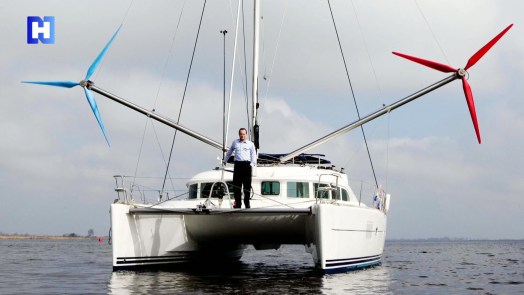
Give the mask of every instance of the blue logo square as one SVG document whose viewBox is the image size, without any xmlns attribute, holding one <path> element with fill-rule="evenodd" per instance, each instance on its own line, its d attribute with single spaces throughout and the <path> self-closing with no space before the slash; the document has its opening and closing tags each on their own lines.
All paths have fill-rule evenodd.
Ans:
<svg viewBox="0 0 524 295">
<path fill-rule="evenodd" d="M 40 42 L 44 44 L 55 44 L 55 20 L 54 16 L 44 16 L 42 20 L 39 16 L 27 16 L 27 44 L 38 44 L 40 40 Z"/>
</svg>

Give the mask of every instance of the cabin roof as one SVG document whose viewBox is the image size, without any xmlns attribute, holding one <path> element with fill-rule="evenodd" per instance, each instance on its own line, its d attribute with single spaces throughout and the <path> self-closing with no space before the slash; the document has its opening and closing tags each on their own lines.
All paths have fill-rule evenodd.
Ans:
<svg viewBox="0 0 524 295">
<path fill-rule="evenodd" d="M 306 164 L 319 164 L 324 165 L 331 164 L 331 161 L 324 159 L 325 155 L 323 154 L 305 154 L 303 153 L 294 157 L 290 160 L 285 163 Z M 284 156 L 288 154 L 272 154 L 260 153 L 258 156 L 258 163 L 263 164 L 267 163 L 268 164 L 276 162 L 279 162 L 279 158 Z"/>
</svg>

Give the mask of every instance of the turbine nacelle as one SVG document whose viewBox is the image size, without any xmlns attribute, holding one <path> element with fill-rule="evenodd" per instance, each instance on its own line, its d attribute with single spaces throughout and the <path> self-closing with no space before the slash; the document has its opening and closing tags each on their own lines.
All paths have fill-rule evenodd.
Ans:
<svg viewBox="0 0 524 295">
<path fill-rule="evenodd" d="M 458 76 L 462 78 L 462 77 L 466 77 L 468 73 L 465 69 L 461 68 L 457 69 L 457 72 L 456 72 Z"/>
<path fill-rule="evenodd" d="M 92 84 L 93 82 L 89 80 L 83 80 L 79 82 L 79 86 L 83 87 L 84 88 L 88 87 L 87 86 Z"/>
</svg>

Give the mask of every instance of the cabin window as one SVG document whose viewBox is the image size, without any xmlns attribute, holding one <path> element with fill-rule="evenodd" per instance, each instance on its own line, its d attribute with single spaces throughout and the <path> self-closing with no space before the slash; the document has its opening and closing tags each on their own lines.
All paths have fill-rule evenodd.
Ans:
<svg viewBox="0 0 524 295">
<path fill-rule="evenodd" d="M 197 197 L 197 191 L 198 193 L 197 187 L 198 189 L 198 184 L 193 184 L 189 186 L 188 198 L 191 199 L 196 199 Z"/>
<path fill-rule="evenodd" d="M 336 195 L 335 199 L 345 201 L 349 201 L 349 194 L 347 190 L 339 187 L 339 188 L 336 189 Z"/>
<path fill-rule="evenodd" d="M 201 191 L 200 197 L 203 198 L 208 198 L 212 187 L 213 186 L 213 192 L 211 196 L 211 198 L 217 198 L 225 195 L 226 191 L 221 187 L 223 183 L 219 182 L 216 182 L 214 186 L 213 185 L 213 183 L 201 183 L 201 188 L 200 193 Z M 232 186 L 232 182 L 225 182 L 228 186 L 229 191 L 232 195 L 233 191 Z"/>
<path fill-rule="evenodd" d="M 341 188 L 339 187 L 335 187 L 335 190 L 333 192 L 333 199 L 340 200 L 341 200 L 341 190 L 340 192 Z"/>
<path fill-rule="evenodd" d="M 341 190 L 342 192 L 342 200 L 344 201 L 348 201 L 350 200 L 348 191 L 347 190 L 342 188 Z"/>
<path fill-rule="evenodd" d="M 276 181 L 263 181 L 261 184 L 261 194 L 264 195 L 280 195 L 280 183 Z"/>
<path fill-rule="evenodd" d="M 330 197 L 330 190 L 327 189 L 331 187 L 329 184 L 318 183 L 315 183 L 314 186 L 315 197 L 325 199 L 329 199 Z"/>
<path fill-rule="evenodd" d="M 309 183 L 305 182 L 288 182 L 287 185 L 287 197 L 296 198 L 308 198 L 309 196 Z"/>
</svg>

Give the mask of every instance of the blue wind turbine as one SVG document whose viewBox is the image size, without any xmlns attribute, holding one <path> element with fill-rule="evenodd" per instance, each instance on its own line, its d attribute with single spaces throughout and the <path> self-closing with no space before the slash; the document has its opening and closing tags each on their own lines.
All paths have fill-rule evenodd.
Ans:
<svg viewBox="0 0 524 295">
<path fill-rule="evenodd" d="M 110 147 L 110 144 L 103 124 L 94 95 L 88 88 L 93 83 L 89 79 L 98 68 L 105 54 L 117 35 L 121 27 L 119 27 L 106 45 L 90 66 L 85 77 L 85 79 L 79 82 L 67 81 L 21 81 L 24 83 L 44 85 L 67 88 L 72 88 L 76 86 L 81 86 L 84 90 L 87 100 L 99 125 L 107 143 Z"/>
</svg>

